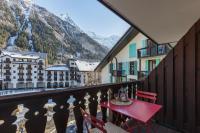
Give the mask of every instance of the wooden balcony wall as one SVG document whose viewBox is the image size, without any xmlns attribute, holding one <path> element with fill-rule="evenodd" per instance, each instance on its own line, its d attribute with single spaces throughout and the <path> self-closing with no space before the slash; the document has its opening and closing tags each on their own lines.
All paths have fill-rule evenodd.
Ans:
<svg viewBox="0 0 200 133">
<path fill-rule="evenodd" d="M 169 53 L 158 66 L 155 70 L 153 70 L 145 80 L 144 83 L 143 90 L 150 91 L 158 93 L 158 103 L 163 105 L 163 110 L 158 118 L 159 122 L 163 123 L 176 128 L 185 132 L 192 133 L 200 133 L 200 19 L 187 33 Z"/>
<path fill-rule="evenodd" d="M 53 99 L 51 100 L 57 104 L 52 110 L 56 113 L 52 116 L 56 127 L 57 133 L 65 133 L 68 121 L 69 115 L 69 105 L 70 105 L 67 101 L 69 100 L 70 96 L 76 99 L 73 104 L 74 106 L 73 110 L 75 117 L 77 128 L 78 133 L 83 133 L 83 119 L 80 111 L 80 107 L 86 108 L 87 100 L 90 113 L 95 117 L 97 113 L 98 101 L 99 98 L 102 101 L 106 101 L 110 98 L 109 93 L 113 98 L 112 94 L 117 93 L 119 88 L 124 87 L 128 87 L 129 93 L 129 98 L 133 94 L 136 87 L 141 87 L 141 82 L 137 81 L 133 81 L 135 82 L 131 82 L 116 84 L 108 84 L 88 87 L 70 88 L 64 90 L 60 90 L 46 91 L 23 94 L 8 96 L 0 96 L 0 121 L 2 120 L 5 122 L 0 124 L 0 132 L 5 133 L 15 133 L 17 129 L 15 124 L 13 124 L 17 119 L 13 112 L 17 109 L 17 105 L 22 104 L 29 110 L 25 114 L 25 119 L 27 119 L 25 126 L 25 130 L 29 133 L 44 133 L 47 122 L 47 117 L 45 114 L 47 113 L 47 109 L 44 108 L 44 106 L 48 101 L 48 99 Z M 107 120 L 107 109 L 102 108 L 103 120 Z M 89 95 L 88 100 L 85 99 L 87 95 Z M 99 92 L 101 92 L 99 96 Z M 36 112 L 38 112 L 36 116 Z"/>
</svg>

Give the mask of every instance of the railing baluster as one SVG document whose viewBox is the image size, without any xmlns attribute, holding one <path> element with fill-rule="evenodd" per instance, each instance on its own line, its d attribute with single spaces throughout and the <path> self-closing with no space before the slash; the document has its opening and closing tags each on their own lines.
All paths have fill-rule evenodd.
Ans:
<svg viewBox="0 0 200 133">
<path fill-rule="evenodd" d="M 0 132 L 5 133 L 16 133 L 17 127 L 13 124 L 16 120 L 16 116 L 11 115 L 12 111 L 16 109 L 18 105 L 23 104 L 25 108 L 30 109 L 26 112 L 24 117 L 27 119 L 24 130 L 28 133 L 45 133 L 45 128 L 47 121 L 47 116 L 44 115 L 52 113 L 47 113 L 48 109 L 43 107 L 48 101 L 48 99 L 52 99 L 55 104 L 50 110 L 56 113 L 52 114 L 56 129 L 58 133 L 65 133 L 67 126 L 69 122 L 68 121 L 72 117 L 69 115 L 70 111 L 74 113 L 74 118 L 76 123 L 77 131 L 79 133 L 83 133 L 83 119 L 80 110 L 81 106 L 84 110 L 86 105 L 87 109 L 88 108 L 91 115 L 95 116 L 97 115 L 98 105 L 100 102 L 107 101 L 113 98 L 113 94 L 118 92 L 121 87 L 128 87 L 129 97 L 133 97 L 134 86 L 140 82 L 135 81 L 133 82 L 122 83 L 112 84 L 108 84 L 96 86 L 88 87 L 71 88 L 60 90 L 45 91 L 14 95 L 6 96 L 0 96 Z M 107 121 L 108 116 L 106 108 L 101 108 L 102 114 L 102 120 Z M 70 96 L 75 99 L 74 103 L 70 104 L 68 100 L 69 100 Z M 89 99 L 84 99 L 86 92 L 90 96 Z M 89 101 L 88 105 L 84 103 L 87 102 Z M 71 106 L 73 104 L 74 108 Z M 109 94 L 106 93 L 109 92 Z"/>
</svg>

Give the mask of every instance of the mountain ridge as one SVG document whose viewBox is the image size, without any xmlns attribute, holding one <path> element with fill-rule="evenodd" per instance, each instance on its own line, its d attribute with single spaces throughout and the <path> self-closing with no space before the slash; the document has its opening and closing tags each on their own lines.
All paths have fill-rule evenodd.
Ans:
<svg viewBox="0 0 200 133">
<path fill-rule="evenodd" d="M 26 50 L 38 52 L 44 52 L 48 53 L 49 64 L 52 64 L 61 60 L 61 56 L 64 63 L 69 58 L 73 56 L 79 59 L 94 60 L 101 60 L 107 53 L 109 49 L 103 46 L 95 40 L 93 39 L 84 32 L 74 23 L 72 19 L 68 17 L 64 20 L 54 14 L 50 12 L 45 8 L 38 5 L 34 5 L 26 1 L 26 3 L 22 0 L 15 0 L 11 1 L 7 0 L 3 0 L 0 4 L 0 18 L 5 18 L 0 20 L 0 30 L 1 28 L 0 37 L 0 47 L 10 50 L 22 50 L 22 51 Z"/>
</svg>

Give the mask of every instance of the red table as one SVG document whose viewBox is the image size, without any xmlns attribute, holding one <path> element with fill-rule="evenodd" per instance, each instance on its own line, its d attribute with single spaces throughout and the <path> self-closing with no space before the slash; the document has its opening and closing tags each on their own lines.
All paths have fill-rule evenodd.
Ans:
<svg viewBox="0 0 200 133">
<path fill-rule="evenodd" d="M 127 116 L 144 123 L 147 123 L 159 110 L 163 107 L 160 105 L 155 104 L 151 103 L 142 101 L 134 99 L 129 99 L 133 101 L 134 102 L 130 105 L 115 105 L 110 102 L 102 102 L 100 105 L 103 107 L 107 108 L 111 110 Z"/>
</svg>

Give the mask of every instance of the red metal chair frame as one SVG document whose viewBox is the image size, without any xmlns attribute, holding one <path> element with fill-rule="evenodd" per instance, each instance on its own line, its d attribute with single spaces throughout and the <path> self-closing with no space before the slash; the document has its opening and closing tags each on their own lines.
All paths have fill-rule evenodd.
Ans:
<svg viewBox="0 0 200 133">
<path fill-rule="evenodd" d="M 108 133 L 107 132 L 104 128 L 105 124 L 104 122 L 89 114 L 81 108 L 80 108 L 82 115 L 85 121 L 90 123 L 91 125 L 97 128 L 104 133 Z M 87 127 L 88 132 L 90 132 L 88 127 L 87 123 L 85 123 L 86 129 Z"/>
<path fill-rule="evenodd" d="M 157 99 L 157 94 L 155 93 L 145 91 L 141 91 L 137 90 L 136 92 L 135 99 L 138 99 L 138 97 L 150 100 L 153 102 L 151 103 L 155 103 Z M 135 124 L 133 127 L 129 127 L 129 124 L 128 126 L 126 122 L 125 125 L 126 125 L 128 129 L 127 130 L 128 132 L 132 132 L 133 129 L 140 126 L 146 126 L 147 128 L 147 132 L 150 132 L 150 130 L 152 123 L 150 120 L 149 122 L 145 124 L 146 125 L 139 123 L 141 122 L 136 122 L 136 126 Z"/>
</svg>

